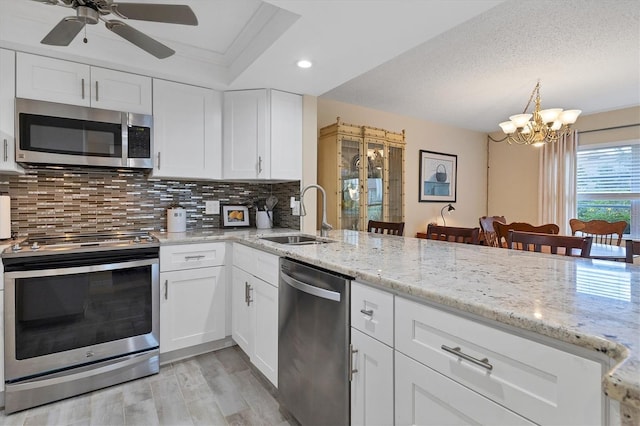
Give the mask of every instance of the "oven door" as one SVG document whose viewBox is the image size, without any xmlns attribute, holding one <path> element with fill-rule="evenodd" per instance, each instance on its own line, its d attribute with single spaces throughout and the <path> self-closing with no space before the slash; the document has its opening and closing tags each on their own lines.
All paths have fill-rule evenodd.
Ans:
<svg viewBox="0 0 640 426">
<path fill-rule="evenodd" d="M 13 270 L 5 273 L 5 375 L 8 382 L 155 348 L 159 347 L 159 261 L 155 259 L 120 261 L 80 266 L 60 267 L 38 270 Z M 45 258 L 40 258 L 40 264 L 46 264 Z"/>
</svg>

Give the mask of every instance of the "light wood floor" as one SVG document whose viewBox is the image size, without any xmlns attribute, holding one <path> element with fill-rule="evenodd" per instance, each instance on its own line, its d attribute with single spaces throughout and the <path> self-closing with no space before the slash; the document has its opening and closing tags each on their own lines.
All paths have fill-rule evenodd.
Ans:
<svg viewBox="0 0 640 426">
<path fill-rule="evenodd" d="M 294 425 L 298 423 L 279 407 L 273 386 L 251 368 L 247 357 L 235 346 L 162 366 L 159 374 L 9 415 L 0 412 L 0 425 L 186 425 Z"/>
</svg>

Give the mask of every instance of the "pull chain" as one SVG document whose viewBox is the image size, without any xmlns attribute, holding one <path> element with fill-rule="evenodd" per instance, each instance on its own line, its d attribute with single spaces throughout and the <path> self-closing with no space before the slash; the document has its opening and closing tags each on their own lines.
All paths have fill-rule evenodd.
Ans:
<svg viewBox="0 0 640 426">
<path fill-rule="evenodd" d="M 84 27 L 84 36 L 83 41 L 86 45 L 88 42 L 88 40 L 86 36 L 86 24 Z"/>
</svg>

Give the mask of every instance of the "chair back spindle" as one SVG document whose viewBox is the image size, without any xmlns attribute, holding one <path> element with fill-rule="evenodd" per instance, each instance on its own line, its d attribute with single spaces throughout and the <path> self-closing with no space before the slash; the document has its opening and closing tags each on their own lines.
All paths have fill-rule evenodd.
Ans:
<svg viewBox="0 0 640 426">
<path fill-rule="evenodd" d="M 427 230 L 427 239 L 446 241 L 473 244 L 479 244 L 479 236 L 480 228 L 475 228 L 452 227 L 429 224 Z"/>
<path fill-rule="evenodd" d="M 584 257 L 589 257 L 592 243 L 592 237 L 587 236 L 583 237 L 567 236 L 529 232 L 516 231 L 510 230 L 507 239 L 508 248 L 519 250 L 541 252 L 547 252 L 553 254 L 564 254 L 565 256 Z M 557 249 L 563 249 L 562 253 Z M 579 254 L 575 252 L 579 249 Z"/>
<path fill-rule="evenodd" d="M 512 230 L 514 231 L 531 232 L 549 234 L 559 234 L 559 226 L 555 224 L 545 224 L 537 226 L 524 222 L 514 222 L 507 224 L 493 221 L 494 227 L 499 244 L 498 247 L 508 247 L 507 243 L 508 233 Z"/>
<path fill-rule="evenodd" d="M 608 222 L 603 220 L 599 220 L 583 221 L 575 218 L 570 220 L 570 224 L 572 235 L 578 234 L 584 236 L 589 236 L 593 237 L 594 243 L 620 246 L 622 241 L 623 233 L 627 226 L 627 221 Z"/>
<path fill-rule="evenodd" d="M 402 236 L 404 228 L 405 222 L 388 222 L 369 220 L 367 227 L 368 232 L 393 235 Z"/>
</svg>

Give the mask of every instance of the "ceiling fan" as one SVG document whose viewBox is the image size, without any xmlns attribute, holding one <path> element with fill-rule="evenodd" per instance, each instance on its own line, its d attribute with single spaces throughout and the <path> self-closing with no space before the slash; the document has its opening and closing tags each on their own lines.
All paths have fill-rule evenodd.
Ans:
<svg viewBox="0 0 640 426">
<path fill-rule="evenodd" d="M 186 5 L 139 3 L 121 3 L 110 0 L 33 0 L 42 3 L 71 8 L 76 11 L 76 16 L 69 16 L 64 18 L 41 40 L 42 44 L 58 46 L 68 46 L 86 24 L 94 25 L 101 21 L 105 23 L 106 28 L 159 59 L 163 59 L 175 54 L 174 50 L 117 19 L 106 19 L 106 15 L 112 14 L 119 18 L 187 25 L 198 25 L 198 20 L 190 7 Z"/>
</svg>

